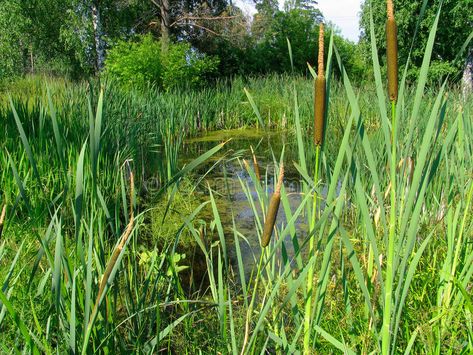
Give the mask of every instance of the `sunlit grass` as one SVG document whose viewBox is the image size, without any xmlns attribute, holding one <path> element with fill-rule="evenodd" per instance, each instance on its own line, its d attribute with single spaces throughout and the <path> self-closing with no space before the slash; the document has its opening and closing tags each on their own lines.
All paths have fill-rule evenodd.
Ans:
<svg viewBox="0 0 473 355">
<path fill-rule="evenodd" d="M 64 82 L 37 83 L 26 91 L 23 83 L 1 97 L 0 186 L 0 209 L 7 205 L 0 242 L 0 351 L 14 350 L 37 353 L 70 352 L 221 353 L 303 352 L 305 333 L 310 351 L 325 353 L 337 350 L 347 353 L 467 353 L 473 351 L 472 289 L 473 265 L 472 223 L 473 205 L 473 127 L 471 119 L 472 101 L 461 97 L 459 90 L 450 87 L 426 88 L 430 59 L 437 25 L 433 25 L 418 82 L 409 85 L 401 78 L 395 109 L 391 111 L 372 33 L 374 85 L 354 88 L 333 44 L 329 42 L 326 71 L 327 103 L 324 144 L 319 151 L 314 144 L 313 80 L 301 77 L 274 76 L 221 83 L 212 88 L 193 92 L 122 92 L 109 82 L 102 88 Z M 179 159 L 185 139 L 214 130 L 258 126 L 260 130 L 288 130 L 297 143 L 274 153 L 269 168 L 261 166 L 250 150 L 225 152 L 228 133 L 215 140 L 215 148 L 183 164 Z M 192 172 L 214 155 L 221 153 L 216 165 L 230 157 L 248 175 L 236 177 L 254 218 L 253 235 L 238 229 L 238 215 L 225 194 L 215 191 Z M 265 221 L 278 176 L 272 174 L 283 164 L 296 170 L 300 180 L 300 203 L 294 206 L 283 182 L 279 197 L 279 212 L 266 247 L 245 246 L 254 234 L 263 243 Z M 185 199 L 187 194 L 195 194 L 198 180 L 207 197 Z M 156 191 L 145 191 L 143 182 L 153 175 Z M 253 263 L 243 262 L 243 249 L 250 253 Z M 333 79 L 334 67 L 339 67 L 342 77 Z M 310 228 L 300 229 L 300 219 Z"/>
</svg>

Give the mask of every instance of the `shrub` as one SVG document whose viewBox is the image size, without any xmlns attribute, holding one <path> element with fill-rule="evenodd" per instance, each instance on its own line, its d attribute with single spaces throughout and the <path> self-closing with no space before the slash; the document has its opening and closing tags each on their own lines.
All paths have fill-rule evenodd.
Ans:
<svg viewBox="0 0 473 355">
<path fill-rule="evenodd" d="M 187 43 L 171 43 L 164 52 L 161 42 L 153 39 L 151 35 L 138 36 L 136 41 L 120 41 L 112 48 L 108 52 L 105 68 L 106 74 L 126 87 L 138 87 L 142 88 L 151 85 L 166 90 L 182 86 L 194 87 L 199 85 L 211 74 L 216 71 L 219 61 L 217 57 L 209 57 L 196 51 Z"/>
</svg>

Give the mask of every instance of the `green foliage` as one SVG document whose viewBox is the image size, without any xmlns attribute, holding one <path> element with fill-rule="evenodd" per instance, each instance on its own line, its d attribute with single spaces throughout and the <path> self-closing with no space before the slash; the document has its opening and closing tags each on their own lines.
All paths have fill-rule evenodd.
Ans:
<svg viewBox="0 0 473 355">
<path fill-rule="evenodd" d="M 163 68 L 161 62 L 161 44 L 148 35 L 143 37 L 137 42 L 131 42 L 121 41 L 116 44 L 113 48 L 109 50 L 106 62 L 106 71 L 111 77 L 116 79 L 124 86 L 133 86 L 144 87 L 146 83 L 154 84 L 161 88 L 162 82 Z"/>
<path fill-rule="evenodd" d="M 244 80 L 240 78 L 198 91 L 119 90 L 108 84 L 102 99 L 92 98 L 89 114 L 86 83 L 50 82 L 51 96 L 39 81 L 14 85 L 13 105 L 1 95 L 0 167 L 0 205 L 7 204 L 7 220 L 0 243 L 0 348 L 39 353 L 90 352 L 123 352 L 152 353 L 162 349 L 170 353 L 296 353 L 301 348 L 308 265 L 315 269 L 311 344 L 317 353 L 380 353 L 379 336 L 386 265 L 386 215 L 391 206 L 385 196 L 390 180 L 385 168 L 391 139 L 383 135 L 383 126 L 389 130 L 382 104 L 376 104 L 376 86 L 352 88 L 347 75 L 342 83 L 332 80 L 329 101 L 327 142 L 322 153 L 320 180 L 309 177 L 314 167 L 312 135 L 313 80 L 302 77 L 274 76 Z M 396 193 L 397 232 L 391 354 L 410 348 L 412 353 L 469 353 L 473 348 L 469 294 L 473 272 L 472 209 L 473 200 L 471 99 L 459 111 L 460 91 L 425 91 L 421 85 L 417 99 L 409 86 L 401 90 L 397 141 L 400 157 L 414 157 L 414 167 L 402 166 L 397 176 Z M 281 144 L 288 144 L 284 158 L 289 178 L 281 194 L 281 222 L 276 224 L 277 234 L 260 259 L 259 239 L 273 184 L 271 153 L 262 145 L 253 145 L 263 174 L 260 182 L 252 169 L 239 168 L 238 157 L 252 159 L 248 150 L 224 148 L 208 165 L 232 167 L 227 176 L 237 183 L 240 200 L 226 199 L 227 195 L 208 190 L 206 169 L 199 169 L 195 176 L 187 174 L 216 150 L 194 161 L 181 160 L 190 144 L 181 153 L 176 175 L 170 180 L 155 163 L 167 164 L 173 154 L 157 155 L 167 145 L 182 146 L 181 140 L 167 139 L 222 127 L 256 126 L 256 115 L 242 88 L 250 92 L 266 126 L 286 128 L 287 140 L 281 137 Z M 120 257 L 86 342 L 84 332 L 96 301 L 98 288 L 114 247 L 127 225 L 129 206 L 135 206 L 135 228 Z M 314 190 L 323 201 L 314 227 L 317 251 L 309 256 L 307 223 L 312 213 Z M 146 200 L 149 183 L 159 171 L 157 189 L 168 181 L 179 181 L 181 190 L 172 189 L 159 200 Z M 136 195 L 130 199 L 128 173 L 123 161 L 131 159 L 135 173 Z M 295 193 L 289 186 L 290 180 L 303 188 Z M 250 220 L 238 213 L 243 204 Z M 139 214 L 144 206 L 156 209 Z M 231 131 L 229 137 L 241 135 L 240 131 Z M 221 180 L 220 170 L 212 172 Z"/>
<path fill-rule="evenodd" d="M 473 12 L 467 10 L 473 7 L 473 0 L 437 0 L 428 2 L 422 18 L 420 18 L 422 10 L 423 1 L 397 0 L 394 3 L 396 20 L 398 29 L 399 62 L 402 70 L 410 56 L 412 67 L 409 68 L 409 80 L 413 80 L 417 77 L 422 61 L 428 38 L 429 30 L 433 24 L 440 5 L 442 2 L 442 13 L 440 17 L 437 34 L 432 56 L 434 60 L 432 69 L 429 73 L 429 80 L 436 83 L 447 75 L 454 80 L 459 80 L 461 72 L 465 63 L 465 59 L 468 52 L 460 53 L 462 47 L 472 31 L 473 17 Z M 385 39 L 385 32 L 386 10 L 385 0 L 365 0 L 362 6 L 360 25 L 362 30 L 361 45 L 365 57 L 370 58 L 369 34 L 370 30 L 370 3 L 373 15 L 374 29 L 378 46 L 378 54 L 384 62 L 386 44 Z M 420 22 L 418 27 L 419 18 Z"/>
<path fill-rule="evenodd" d="M 321 13 L 314 9 L 310 10 L 296 6 L 285 11 L 277 11 L 269 17 L 259 13 L 255 15 L 252 31 L 256 41 L 253 47 L 248 53 L 253 71 L 260 73 L 279 72 L 290 72 L 292 69 L 288 52 L 287 38 L 289 39 L 292 49 L 294 65 L 294 70 L 300 73 L 308 73 L 307 63 L 316 66 L 318 47 L 318 40 L 319 24 L 323 19 Z M 340 36 L 335 26 L 328 24 L 325 33 L 325 43 L 329 43 L 331 31 L 334 31 L 334 41 L 347 69 L 356 81 L 362 80 L 366 73 L 366 65 L 356 45 Z"/>
<path fill-rule="evenodd" d="M 28 47 L 28 41 L 27 30 L 30 24 L 29 20 L 23 15 L 22 8 L 22 2 L 17 0 L 0 0 L 0 82 L 5 79 L 21 73 L 24 66 L 24 52 Z"/>
<path fill-rule="evenodd" d="M 183 43 L 169 44 L 163 51 L 162 43 L 153 39 L 151 35 L 139 36 L 137 41 L 130 42 L 120 41 L 108 52 L 108 57 L 106 61 L 106 73 L 126 87 L 134 87 L 143 88 L 150 85 L 167 90 L 182 86 L 191 87 L 199 86 L 207 75 L 211 75 L 217 69 L 218 59 L 214 57 L 208 57 L 192 50 L 189 44 Z"/>
</svg>

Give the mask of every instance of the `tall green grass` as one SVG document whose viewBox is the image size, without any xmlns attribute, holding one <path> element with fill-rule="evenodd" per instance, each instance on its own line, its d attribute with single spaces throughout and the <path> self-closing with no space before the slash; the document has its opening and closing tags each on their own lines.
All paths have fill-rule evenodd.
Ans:
<svg viewBox="0 0 473 355">
<path fill-rule="evenodd" d="M 2 145 L 1 200 L 7 207 L 1 254 L 0 327 L 2 327 L 1 347 L 36 353 L 70 352 L 75 353 L 104 352 L 118 350 L 140 349 L 152 352 L 177 324 L 181 323 L 187 316 L 174 319 L 170 311 L 164 316 L 163 308 L 185 308 L 185 302 L 175 302 L 175 295 L 180 286 L 177 274 L 179 268 L 172 255 L 166 253 L 167 245 L 150 246 L 143 251 L 138 242 L 139 230 L 143 222 L 143 212 L 138 214 L 133 171 L 139 171 L 141 161 L 136 158 L 139 144 L 128 140 L 123 145 L 116 141 L 109 114 L 105 109 L 103 91 L 94 99 L 89 97 L 84 114 L 75 116 L 78 103 L 69 103 L 57 111 L 53 95 L 47 89 L 44 101 L 11 99 L 2 109 L 0 117 L 5 127 Z M 222 148 L 222 143 L 179 170 L 162 176 L 162 192 Z M 5 260 L 12 252 L 14 256 L 7 268 L 3 267 Z M 169 324 L 159 321 L 168 316 L 171 320 Z M 149 256 L 144 263 L 145 251 Z"/>
<path fill-rule="evenodd" d="M 432 49 L 435 39 L 437 21 L 431 31 L 420 76 L 414 86 L 408 85 L 403 72 L 395 113 L 395 126 L 390 122 L 386 92 L 373 32 L 371 40 L 375 87 L 354 88 L 332 42 L 328 46 L 326 143 L 319 152 L 320 174 L 313 178 L 316 149 L 313 140 L 313 80 L 288 76 L 233 80 L 199 92 L 122 92 L 109 83 L 102 91 L 91 84 L 56 83 L 31 85 L 26 92 L 15 90 L 1 98 L 0 206 L 8 205 L 0 245 L 0 351 L 43 353 L 64 352 L 98 353 L 123 352 L 152 353 L 163 351 L 182 353 L 296 353 L 304 350 L 305 323 L 309 333 L 309 348 L 317 353 L 340 352 L 350 353 L 468 353 L 473 351 L 472 297 L 473 255 L 472 243 L 473 153 L 472 104 L 446 85 L 436 88 L 426 88 Z M 178 222 L 167 217 L 185 174 L 195 186 L 201 179 L 189 173 L 226 146 L 222 143 L 185 165 L 180 162 L 180 145 L 189 137 L 217 129 L 243 126 L 285 129 L 295 134 L 297 161 L 290 161 L 285 151 L 274 153 L 270 167 L 294 166 L 300 178 L 300 203 L 292 204 L 293 193 L 281 187 L 279 216 L 269 245 L 262 250 L 249 244 L 252 237 L 238 228 L 238 215 L 230 200 L 222 211 L 221 199 L 226 197 L 206 185 L 207 200 Z M 254 218 L 254 233 L 261 239 L 270 198 L 278 177 L 267 168 L 258 173 L 241 159 L 241 170 L 247 171 L 249 179 L 236 175 Z M 194 238 L 198 260 L 205 265 L 204 276 L 190 288 L 183 284 L 192 259 L 177 248 L 184 233 Z M 175 223 L 175 237 L 170 243 L 158 244 L 148 228 L 152 214 L 146 203 L 156 203 L 164 223 Z M 144 193 L 143 183 L 150 175 L 157 175 L 159 182 L 155 201 Z M 254 264 L 243 263 L 243 252 L 252 254 Z M 343 76 L 333 81 L 332 68 L 338 66 Z"/>
</svg>

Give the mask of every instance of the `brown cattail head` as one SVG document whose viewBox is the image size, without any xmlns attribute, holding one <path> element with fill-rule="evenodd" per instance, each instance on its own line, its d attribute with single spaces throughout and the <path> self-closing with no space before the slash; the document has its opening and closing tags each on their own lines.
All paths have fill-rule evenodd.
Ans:
<svg viewBox="0 0 473 355">
<path fill-rule="evenodd" d="M 264 225 L 262 238 L 261 245 L 264 249 L 269 243 L 271 238 L 275 223 L 279 207 L 280 201 L 280 193 L 283 182 L 284 174 L 284 167 L 282 163 L 279 172 L 279 176 L 278 181 L 273 194 L 270 200 L 269 206 Z"/>
<path fill-rule="evenodd" d="M 387 0 L 387 11 L 386 34 L 387 48 L 386 46 L 387 62 L 388 84 L 388 90 L 389 96 L 391 101 L 397 101 L 398 95 L 398 65 L 397 60 L 398 56 L 397 39 L 397 29 L 396 22 L 394 17 L 394 13 L 393 4 L 392 0 Z"/>
<path fill-rule="evenodd" d="M 259 165 L 255 154 L 252 146 L 250 146 L 252 154 L 254 167 L 255 174 L 258 181 L 261 181 L 260 171 L 259 169 Z"/>
<path fill-rule="evenodd" d="M 318 64 L 318 73 L 315 85 L 314 113 L 314 141 L 316 145 L 321 145 L 323 140 L 324 123 L 325 109 L 325 98 L 326 82 L 324 74 L 324 29 L 323 24 L 320 24 L 319 33 L 319 41 Z"/>
</svg>

